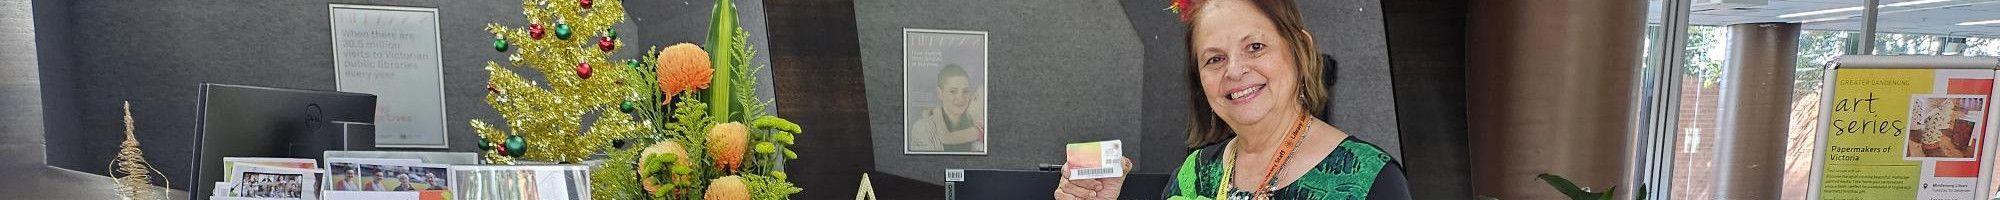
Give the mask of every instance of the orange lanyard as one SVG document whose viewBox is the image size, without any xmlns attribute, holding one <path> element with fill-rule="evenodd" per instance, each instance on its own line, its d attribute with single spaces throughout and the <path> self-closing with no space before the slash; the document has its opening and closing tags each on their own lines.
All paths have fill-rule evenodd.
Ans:
<svg viewBox="0 0 2000 200">
<path fill-rule="evenodd" d="M 1269 191 L 1267 190 L 1275 181 L 1273 178 L 1284 165 L 1293 151 L 1304 136 L 1303 132 L 1307 128 L 1305 125 L 1310 116 L 1306 115 L 1301 115 L 1295 125 L 1293 130 L 1289 133 L 1281 144 L 1280 150 L 1267 169 L 1267 173 L 1264 176 L 1265 183 L 1260 184 L 1258 188 L 1253 188 L 1252 196 L 1257 197 L 1262 196 L 1267 197 Z M 1228 188 L 1233 187 L 1230 183 L 1235 165 L 1235 140 L 1231 140 L 1231 142 L 1226 146 L 1223 159 L 1224 165 L 1223 173 L 1217 187 L 1217 191 L 1215 197 L 1219 200 L 1228 198 Z"/>
</svg>

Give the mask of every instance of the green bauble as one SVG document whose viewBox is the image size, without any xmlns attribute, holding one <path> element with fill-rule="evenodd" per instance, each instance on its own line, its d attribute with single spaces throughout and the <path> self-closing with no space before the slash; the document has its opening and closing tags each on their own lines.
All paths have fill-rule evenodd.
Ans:
<svg viewBox="0 0 2000 200">
<path fill-rule="evenodd" d="M 622 112 L 627 113 L 632 113 L 635 109 L 635 105 L 632 101 L 626 100 L 628 101 L 622 101 L 620 104 L 619 110 Z"/>
<path fill-rule="evenodd" d="M 609 28 L 607 28 L 605 33 L 607 37 L 614 39 L 618 39 L 619 36 L 615 29 Z"/>
<path fill-rule="evenodd" d="M 627 67 L 631 69 L 636 70 L 640 67 L 641 64 L 638 60 L 634 59 L 628 59 L 626 63 Z"/>
<path fill-rule="evenodd" d="M 481 151 L 490 151 L 493 149 L 494 145 L 490 142 L 487 141 L 483 139 L 479 140 L 481 141 L 476 142 L 478 147 Z"/>
<path fill-rule="evenodd" d="M 571 29 L 569 25 L 565 23 L 560 23 L 556 25 L 556 31 L 555 29 L 556 36 L 560 39 L 567 40 L 571 38 L 572 33 Z"/>
<path fill-rule="evenodd" d="M 501 52 L 506 52 L 509 48 L 509 44 L 507 40 L 503 38 L 496 38 L 494 42 L 493 43 L 495 50 Z"/>
<path fill-rule="evenodd" d="M 518 135 L 511 135 L 505 140 L 504 147 L 508 156 L 513 157 L 519 157 L 525 154 L 526 149 L 525 139 Z"/>
</svg>

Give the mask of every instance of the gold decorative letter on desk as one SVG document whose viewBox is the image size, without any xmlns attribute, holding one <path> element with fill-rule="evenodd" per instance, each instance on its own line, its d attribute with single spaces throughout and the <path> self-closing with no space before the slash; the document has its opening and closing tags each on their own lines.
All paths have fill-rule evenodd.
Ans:
<svg viewBox="0 0 2000 200">
<path fill-rule="evenodd" d="M 872 184 L 867 173 L 863 173 L 860 181 L 859 186 L 855 200 L 876 200 L 877 198 L 872 187 Z"/>
</svg>

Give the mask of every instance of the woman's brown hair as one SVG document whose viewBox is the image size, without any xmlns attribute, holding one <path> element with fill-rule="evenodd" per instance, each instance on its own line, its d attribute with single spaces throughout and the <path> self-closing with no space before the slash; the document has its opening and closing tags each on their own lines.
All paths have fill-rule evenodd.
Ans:
<svg viewBox="0 0 2000 200">
<path fill-rule="evenodd" d="M 1243 0 L 1251 3 L 1274 24 L 1279 36 L 1290 44 L 1297 69 L 1296 77 L 1300 94 L 1303 98 L 1300 102 L 1305 113 L 1311 113 L 1324 109 L 1328 94 L 1320 76 L 1324 70 L 1318 54 L 1317 45 L 1306 30 L 1304 21 L 1296 3 L 1291 0 Z M 1187 38 L 1186 42 L 1189 47 L 1187 65 L 1190 90 L 1190 117 L 1188 137 L 1186 144 L 1190 149 L 1221 142 L 1235 134 L 1208 104 L 1200 82 L 1198 62 L 1199 57 L 1194 50 L 1193 41 L 1195 28 L 1200 26 L 1198 20 L 1188 20 Z M 1202 5 L 1216 0 L 1195 0 L 1182 11 L 1199 18 L 1201 14 Z"/>
</svg>

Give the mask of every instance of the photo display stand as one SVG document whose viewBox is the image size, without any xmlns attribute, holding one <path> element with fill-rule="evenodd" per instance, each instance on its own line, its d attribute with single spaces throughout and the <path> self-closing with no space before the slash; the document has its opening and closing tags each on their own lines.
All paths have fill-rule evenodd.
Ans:
<svg viewBox="0 0 2000 200">
<path fill-rule="evenodd" d="M 1993 103 L 1996 86 L 1995 78 L 2000 76 L 2000 57 L 1934 56 L 1850 56 L 1839 57 L 1824 68 L 1820 91 L 1820 117 L 1817 121 L 1814 156 L 1808 199 L 1988 199 L 1994 192 L 1991 184 L 1993 153 L 1996 125 L 1995 120 L 2000 118 Z"/>
</svg>

